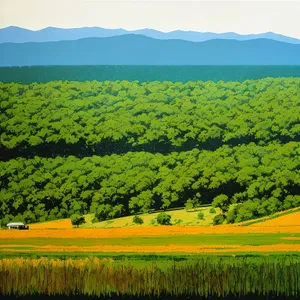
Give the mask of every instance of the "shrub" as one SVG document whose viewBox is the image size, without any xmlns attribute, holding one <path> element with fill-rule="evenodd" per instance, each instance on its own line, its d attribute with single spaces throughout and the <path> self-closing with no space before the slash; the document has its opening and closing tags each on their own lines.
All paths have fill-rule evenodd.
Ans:
<svg viewBox="0 0 300 300">
<path fill-rule="evenodd" d="M 156 219 L 152 219 L 150 222 L 151 225 L 157 225 L 157 219 L 155 218 Z"/>
<path fill-rule="evenodd" d="M 179 219 L 175 222 L 175 224 L 179 224 L 183 223 L 183 220 Z"/>
<path fill-rule="evenodd" d="M 216 212 L 215 208 L 213 207 L 209 209 L 211 210 L 209 211 L 211 214 L 215 214 Z"/>
<path fill-rule="evenodd" d="M 204 220 L 204 213 L 203 212 L 199 212 L 197 216 L 199 220 Z"/>
<path fill-rule="evenodd" d="M 86 223 L 84 216 L 80 216 L 79 214 L 74 214 L 70 217 L 72 225 L 78 227 L 79 227 L 79 225 Z"/>
<path fill-rule="evenodd" d="M 161 225 L 171 225 L 171 216 L 165 213 L 160 213 L 157 217 L 157 223 Z"/>
<path fill-rule="evenodd" d="M 213 225 L 219 225 L 223 224 L 225 220 L 224 215 L 220 214 L 216 216 L 215 216 L 213 220 Z"/>
<path fill-rule="evenodd" d="M 138 224 L 143 224 L 144 222 L 142 218 L 138 216 L 134 216 L 133 219 L 133 223 Z"/>
</svg>

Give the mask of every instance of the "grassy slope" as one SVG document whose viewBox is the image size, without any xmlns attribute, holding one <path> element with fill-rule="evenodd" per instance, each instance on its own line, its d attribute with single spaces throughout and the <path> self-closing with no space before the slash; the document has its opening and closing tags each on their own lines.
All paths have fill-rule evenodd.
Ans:
<svg viewBox="0 0 300 300">
<path fill-rule="evenodd" d="M 172 225 L 194 225 L 207 226 L 212 225 L 212 223 L 214 216 L 220 213 L 220 209 L 216 209 L 216 213 L 214 214 L 210 213 L 210 207 L 206 207 L 200 209 L 196 211 L 186 211 L 185 209 L 170 211 L 166 211 L 172 218 Z M 110 228 L 117 227 L 134 226 L 137 225 L 133 223 L 133 216 L 129 216 L 106 221 L 94 223 L 91 223 L 94 217 L 93 214 L 86 215 L 86 224 L 79 227 L 88 228 Z M 254 225 L 264 223 L 268 224 L 268 221 L 298 212 L 300 211 L 300 207 L 295 208 L 276 213 L 272 215 L 253 220 L 242 222 L 235 225 L 247 226 Z M 159 213 L 155 213 L 151 214 L 147 214 L 139 215 L 144 221 L 143 226 L 151 225 L 151 221 L 156 219 L 156 218 Z M 200 211 L 204 213 L 204 220 L 199 220 L 197 216 Z M 300 218 L 299 220 L 299 226 L 300 224 Z M 155 221 L 154 224 L 158 224 Z"/>
<path fill-rule="evenodd" d="M 212 225 L 213 217 L 220 213 L 220 209 L 217 209 L 215 214 L 210 213 L 211 207 L 204 207 L 194 211 L 187 211 L 184 209 L 169 211 L 165 212 L 171 216 L 172 225 L 190 225 L 207 226 Z M 133 216 L 128 216 L 100 222 L 92 223 L 93 217 L 94 219 L 94 214 L 85 215 L 86 224 L 79 226 L 85 228 L 112 228 L 132 226 L 138 226 L 133 223 Z M 235 225 L 241 226 L 260 225 L 268 224 L 268 221 L 295 213 L 300 211 L 300 207 L 299 207 L 276 213 L 272 215 L 253 220 L 242 222 Z M 73 228 L 68 218 L 64 220 L 51 221 L 42 223 L 30 224 L 30 229 L 45 228 Z M 155 213 L 138 215 L 143 219 L 144 223 L 143 225 L 137 225 L 140 226 L 157 225 L 156 220 L 159 212 Z M 204 220 L 198 220 L 198 213 L 201 211 L 204 215 Z M 299 223 L 300 226 L 300 220 Z"/>
<path fill-rule="evenodd" d="M 215 214 L 210 213 L 210 207 L 204 207 L 194 211 L 186 211 L 185 209 L 169 211 L 165 212 L 170 215 L 171 215 L 171 219 L 172 225 L 194 225 L 207 226 L 212 224 L 213 217 L 221 211 L 217 208 Z M 95 223 L 91 223 L 94 217 L 93 213 L 85 216 L 86 221 L 87 223 L 79 227 L 88 228 L 111 228 L 115 227 L 136 226 L 133 222 L 133 216 L 122 217 L 111 220 Z M 158 223 L 151 224 L 151 221 L 156 219 L 159 213 L 159 212 L 155 213 L 149 214 L 144 214 L 138 215 L 143 219 L 144 223 L 142 226 L 155 225 Z M 198 220 L 198 213 L 201 211 L 204 215 L 204 220 Z"/>
</svg>

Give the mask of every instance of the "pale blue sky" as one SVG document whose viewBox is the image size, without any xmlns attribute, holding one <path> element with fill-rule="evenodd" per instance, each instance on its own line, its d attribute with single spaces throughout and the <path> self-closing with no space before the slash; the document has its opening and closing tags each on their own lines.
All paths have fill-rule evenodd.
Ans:
<svg viewBox="0 0 300 300">
<path fill-rule="evenodd" d="M 242 34 L 253 33 L 259 33 L 271 31 L 294 37 L 300 38 L 300 0 L 294 1 L 260 1 L 256 0 L 248 1 L 243 0 L 235 1 L 203 1 L 199 0 L 185 1 L 164 0 L 166 1 L 150 0 L 129 1 L 125 0 L 111 0 L 107 1 L 101 0 L 0 0 L 0 28 L 14 25 L 36 30 L 49 26 L 68 28 L 90 26 L 96 26 L 108 28 L 119 28 L 132 29 L 151 28 L 163 31 L 169 31 L 178 29 L 187 30 L 219 32 L 235 31 Z"/>
</svg>

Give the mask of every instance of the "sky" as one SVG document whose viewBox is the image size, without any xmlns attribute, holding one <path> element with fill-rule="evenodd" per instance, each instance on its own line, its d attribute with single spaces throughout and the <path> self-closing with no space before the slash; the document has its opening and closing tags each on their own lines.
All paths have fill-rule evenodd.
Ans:
<svg viewBox="0 0 300 300">
<path fill-rule="evenodd" d="M 105 28 L 122 28 L 130 30 L 146 28 L 151 28 L 166 32 L 174 30 L 189 30 L 205 32 L 236 32 L 242 34 L 270 32 L 269 31 L 293 37 L 300 38 L 300 0 L 288 1 L 273 1 L 269 0 L 263 1 L 254 0 L 250 1 L 241 0 L 235 1 L 167 0 L 161 1 L 155 0 L 37 0 L 0 0 L 0 28 L 11 26 L 18 26 L 29 29 L 38 30 L 50 26 L 64 28 L 74 28 L 90 26 L 97 26 Z"/>
</svg>

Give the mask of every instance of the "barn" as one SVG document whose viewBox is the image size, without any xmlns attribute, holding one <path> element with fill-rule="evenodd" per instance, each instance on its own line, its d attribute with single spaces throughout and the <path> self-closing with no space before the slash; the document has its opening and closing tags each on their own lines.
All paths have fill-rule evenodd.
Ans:
<svg viewBox="0 0 300 300">
<path fill-rule="evenodd" d="M 18 229 L 20 230 L 29 229 L 29 226 L 26 226 L 24 223 L 20 222 L 11 222 L 13 223 L 8 223 L 7 225 L 8 229 Z"/>
</svg>

